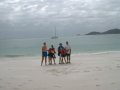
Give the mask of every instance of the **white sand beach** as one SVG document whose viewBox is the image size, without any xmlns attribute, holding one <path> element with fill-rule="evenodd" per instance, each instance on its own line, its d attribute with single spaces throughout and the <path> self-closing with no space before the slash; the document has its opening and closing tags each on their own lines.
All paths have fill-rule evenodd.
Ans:
<svg viewBox="0 0 120 90">
<path fill-rule="evenodd" d="M 0 61 L 0 90 L 120 90 L 120 53 L 118 52 L 108 52 L 110 53 L 92 54 L 81 54 L 73 55 L 72 58 L 71 64 L 58 65 L 60 64 L 54 65 L 40 66 L 40 57 L 29 57 L 9 58 L 1 58 Z M 57 63 L 58 63 L 58 58 L 56 59 Z"/>
</svg>

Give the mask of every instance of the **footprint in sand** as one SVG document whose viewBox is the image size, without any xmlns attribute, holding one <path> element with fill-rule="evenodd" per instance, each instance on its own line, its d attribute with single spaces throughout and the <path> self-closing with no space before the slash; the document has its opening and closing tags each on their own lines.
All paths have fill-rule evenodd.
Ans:
<svg viewBox="0 0 120 90">
<path fill-rule="evenodd" d="M 43 90 L 47 90 L 49 88 L 42 88 Z"/>
<path fill-rule="evenodd" d="M 0 88 L 3 88 L 1 85 Z"/>
<path fill-rule="evenodd" d="M 95 80 L 100 80 L 97 78 L 95 78 Z"/>
<path fill-rule="evenodd" d="M 119 64 L 118 66 L 115 67 L 120 68 Z"/>
<path fill-rule="evenodd" d="M 61 86 L 57 85 L 56 85 L 53 87 L 61 88 Z"/>
<path fill-rule="evenodd" d="M 85 70 L 84 72 L 91 72 L 89 70 Z"/>
<path fill-rule="evenodd" d="M 7 69 L 10 70 L 12 69 Z"/>
<path fill-rule="evenodd" d="M 117 83 L 113 82 L 111 84 L 113 85 Z"/>
<path fill-rule="evenodd" d="M 96 67 L 98 69 L 101 67 Z"/>
<path fill-rule="evenodd" d="M 28 80 L 30 82 L 34 80 Z"/>
<path fill-rule="evenodd" d="M 102 71 L 102 69 L 98 69 L 97 71 Z"/>
<path fill-rule="evenodd" d="M 24 85 L 28 83 L 26 82 L 21 83 Z"/>
<path fill-rule="evenodd" d="M 102 71 L 103 70 L 99 67 L 96 67 L 97 72 L 98 71 Z"/>
<path fill-rule="evenodd" d="M 101 85 L 100 84 L 96 84 L 96 87 L 100 87 Z"/>
<path fill-rule="evenodd" d="M 110 68 L 109 66 L 109 70 L 112 70 L 111 66 Z"/>
<path fill-rule="evenodd" d="M 21 85 L 17 85 L 20 87 L 24 86 L 20 84 Z"/>
<path fill-rule="evenodd" d="M 7 84 L 12 84 L 9 82 L 7 82 Z"/>
<path fill-rule="evenodd" d="M 16 87 L 12 89 L 16 90 L 18 89 L 20 89 Z"/>
</svg>

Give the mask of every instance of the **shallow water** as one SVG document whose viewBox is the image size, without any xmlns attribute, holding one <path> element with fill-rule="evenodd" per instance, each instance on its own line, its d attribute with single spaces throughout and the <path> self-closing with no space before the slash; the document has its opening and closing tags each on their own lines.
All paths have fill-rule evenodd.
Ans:
<svg viewBox="0 0 120 90">
<path fill-rule="evenodd" d="M 0 42 L 0 57 L 15 57 L 32 56 L 36 56 L 41 55 L 41 49 L 43 42 L 46 42 L 49 48 L 52 43 L 55 47 L 57 51 L 57 48 L 59 44 L 59 43 L 63 43 L 63 47 L 64 46 L 66 41 L 69 41 L 70 46 L 71 44 L 72 52 L 73 54 L 80 53 L 98 53 L 105 52 L 116 51 L 120 51 L 120 34 L 116 35 L 94 35 L 84 36 L 68 37 L 61 37 L 57 39 L 43 38 L 37 38 L 21 39 L 1 39 Z"/>
</svg>

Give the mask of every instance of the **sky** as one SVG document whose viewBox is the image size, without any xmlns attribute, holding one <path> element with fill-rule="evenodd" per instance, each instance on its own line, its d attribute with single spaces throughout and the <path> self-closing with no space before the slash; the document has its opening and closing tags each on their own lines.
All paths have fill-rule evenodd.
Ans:
<svg viewBox="0 0 120 90">
<path fill-rule="evenodd" d="M 82 35 L 92 31 L 98 31 L 100 32 L 116 28 L 120 28 L 120 0 L 0 0 L 0 39 L 3 38 L 23 38 L 46 37 L 50 37 L 54 35 L 54 31 L 56 26 L 57 35 L 62 37 L 65 36 L 75 36 L 76 34 L 80 34 Z"/>
</svg>

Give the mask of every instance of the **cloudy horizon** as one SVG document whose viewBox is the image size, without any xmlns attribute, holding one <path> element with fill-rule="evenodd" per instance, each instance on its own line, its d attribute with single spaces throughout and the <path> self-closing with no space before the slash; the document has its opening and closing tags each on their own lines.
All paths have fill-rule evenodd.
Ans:
<svg viewBox="0 0 120 90">
<path fill-rule="evenodd" d="M 54 29 L 55 25 L 57 29 L 57 34 L 60 36 L 73 36 L 77 34 L 77 33 L 82 34 L 89 33 L 87 32 L 94 31 L 98 31 L 100 32 L 115 28 L 120 28 L 120 2 L 119 0 L 0 0 L 0 38 L 14 38 L 19 37 L 17 38 L 26 37 L 49 37 L 53 35 L 54 33 Z"/>
</svg>

